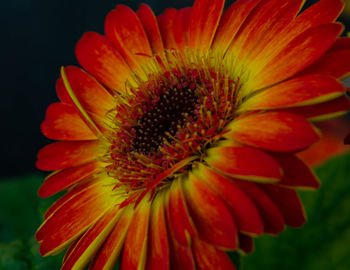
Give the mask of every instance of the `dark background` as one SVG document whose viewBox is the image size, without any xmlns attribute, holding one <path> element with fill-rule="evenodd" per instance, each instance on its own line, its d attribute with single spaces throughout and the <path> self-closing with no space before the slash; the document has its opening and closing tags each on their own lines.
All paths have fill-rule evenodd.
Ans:
<svg viewBox="0 0 350 270">
<path fill-rule="evenodd" d="M 85 31 L 93 31 L 103 33 L 104 19 L 107 13 L 118 4 L 125 4 L 136 10 L 141 2 L 148 3 L 153 9 L 155 14 L 159 14 L 167 7 L 179 8 L 192 5 L 193 0 L 156 0 L 130 1 L 106 0 L 102 1 L 80 0 L 14 0 L 10 1 L 2 1 L 0 9 L 1 57 L 1 83 L 0 110 L 1 124 L 0 151 L 1 177 L 5 177 L 35 171 L 36 152 L 49 142 L 40 132 L 40 123 L 44 118 L 45 110 L 50 103 L 57 101 L 55 90 L 55 82 L 59 75 L 59 70 L 62 65 L 77 65 L 74 54 L 74 46 Z M 348 26 L 349 22 L 342 18 L 343 23 Z M 308 0 L 307 5 L 317 1 Z M 234 1 L 227 1 L 228 5 Z"/>
</svg>

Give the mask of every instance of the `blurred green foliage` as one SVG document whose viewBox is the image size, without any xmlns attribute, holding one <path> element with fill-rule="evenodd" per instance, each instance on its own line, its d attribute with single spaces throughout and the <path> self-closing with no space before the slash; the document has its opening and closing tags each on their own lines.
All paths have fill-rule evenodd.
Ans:
<svg viewBox="0 0 350 270">
<path fill-rule="evenodd" d="M 256 247 L 253 254 L 239 258 L 234 253 L 230 255 L 234 261 L 241 263 L 241 269 L 248 270 L 264 269 L 275 270 L 334 270 L 350 270 L 350 152 L 331 161 L 316 169 L 316 173 L 321 178 L 322 187 L 316 192 L 300 192 L 303 201 L 308 215 L 308 221 L 304 227 L 297 229 L 289 228 L 278 237 L 264 236 L 255 240 Z M 59 269 L 63 255 L 43 258 L 39 254 L 37 244 L 33 236 L 35 231 L 42 221 L 42 216 L 45 210 L 57 197 L 46 199 L 40 199 L 37 195 L 37 191 L 45 176 L 39 175 L 32 175 L 24 177 L 8 179 L 0 182 L 0 270 L 44 270 Z"/>
</svg>

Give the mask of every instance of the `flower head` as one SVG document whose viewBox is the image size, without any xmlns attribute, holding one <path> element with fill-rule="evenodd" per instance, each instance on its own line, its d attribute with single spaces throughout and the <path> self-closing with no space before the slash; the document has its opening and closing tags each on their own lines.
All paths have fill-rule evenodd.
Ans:
<svg viewBox="0 0 350 270">
<path fill-rule="evenodd" d="M 298 15 L 304 0 L 238 0 L 223 12 L 224 0 L 196 0 L 193 7 L 178 10 L 168 9 L 157 18 L 147 5 L 141 5 L 136 13 L 121 4 L 108 14 L 105 24 L 105 36 L 92 32 L 84 34 L 76 47 L 76 57 L 84 70 L 77 67 L 62 68 L 57 84 L 57 91 L 60 101 L 49 106 L 41 130 L 47 137 L 59 141 L 48 145 L 39 152 L 37 168 L 55 172 L 47 177 L 39 191 L 39 196 L 46 197 L 64 190 L 68 191 L 45 213 L 45 221 L 36 233 L 42 256 L 55 254 L 68 247 L 62 269 L 81 269 L 90 262 L 90 269 L 112 269 L 119 257 L 121 269 L 169 269 L 170 265 L 175 269 L 235 269 L 224 251 L 237 249 L 249 254 L 253 248 L 252 238 L 263 233 L 278 234 L 287 226 L 299 227 L 305 222 L 304 211 L 295 190 L 299 188 L 317 188 L 319 184 L 313 173 L 295 154 L 317 142 L 321 135 L 311 122 L 347 112 L 349 106 L 344 87 L 338 80 L 349 72 L 350 41 L 346 38 L 337 38 L 344 27 L 334 22 L 343 7 L 341 0 L 322 0 Z"/>
</svg>

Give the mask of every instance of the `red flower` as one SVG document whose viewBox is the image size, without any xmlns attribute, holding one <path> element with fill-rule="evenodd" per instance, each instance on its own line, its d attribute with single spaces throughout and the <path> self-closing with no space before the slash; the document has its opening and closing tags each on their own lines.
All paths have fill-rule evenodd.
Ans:
<svg viewBox="0 0 350 270">
<path fill-rule="evenodd" d="M 68 190 L 46 213 L 44 222 L 36 234 L 42 256 L 55 254 L 68 247 L 62 269 L 81 269 L 91 261 L 90 269 L 112 269 L 119 257 L 121 269 L 176 269 L 235 269 L 224 251 L 237 249 L 249 254 L 253 248 L 252 238 L 264 233 L 279 234 L 287 225 L 297 227 L 305 222 L 304 211 L 295 190 L 299 188 L 317 188 L 319 184 L 313 173 L 295 154 L 318 141 L 320 134 L 311 122 L 347 112 L 350 103 L 344 95 L 344 86 L 337 80 L 350 71 L 350 42 L 348 38 L 337 38 L 344 28 L 334 21 L 344 6 L 340 0 L 322 0 L 298 15 L 304 0 L 238 0 L 223 13 L 224 0 L 196 0 L 193 7 L 178 10 L 169 9 L 156 18 L 148 6 L 142 4 L 136 13 L 121 4 L 108 14 L 105 24 L 105 36 L 92 32 L 84 34 L 76 47 L 76 56 L 84 71 L 76 67 L 62 68 L 61 76 L 57 82 L 57 93 L 61 102 L 50 105 L 41 128 L 44 135 L 59 142 L 48 145 L 39 152 L 37 168 L 54 172 L 45 181 L 39 191 L 39 196 L 46 197 L 63 190 Z"/>
</svg>

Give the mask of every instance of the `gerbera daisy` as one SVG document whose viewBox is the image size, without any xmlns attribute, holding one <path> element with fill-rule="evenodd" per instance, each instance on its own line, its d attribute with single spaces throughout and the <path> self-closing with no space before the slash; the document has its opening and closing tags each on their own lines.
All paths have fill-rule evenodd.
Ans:
<svg viewBox="0 0 350 270">
<path fill-rule="evenodd" d="M 37 168 L 55 172 L 47 177 L 39 191 L 40 196 L 47 197 L 64 190 L 68 191 L 45 213 L 45 221 L 36 233 L 42 256 L 56 254 L 69 247 L 64 258 L 62 269 L 81 269 L 90 263 L 90 269 L 112 269 L 119 259 L 121 269 L 235 269 L 225 251 L 236 249 L 248 254 L 253 248 L 252 238 L 263 233 L 277 234 L 284 230 L 285 225 L 299 227 L 305 222 L 304 211 L 295 190 L 299 188 L 315 189 L 320 185 L 314 174 L 295 154 L 319 140 L 320 134 L 311 122 L 347 112 L 349 106 L 344 87 L 338 79 L 350 72 L 350 41 L 346 38 L 338 38 L 343 29 L 343 25 L 334 22 L 344 6 L 341 0 L 322 0 L 300 14 L 304 0 L 238 0 L 223 12 L 224 0 L 196 0 L 192 7 L 181 9 L 168 9 L 157 18 L 147 5 L 141 5 L 136 13 L 124 5 L 119 5 L 106 16 L 104 36 L 93 32 L 85 33 L 76 46 L 76 56 L 83 69 L 76 67 L 62 68 L 56 91 L 61 102 L 50 105 L 41 127 L 43 135 L 58 141 L 45 147 L 38 154 Z"/>
</svg>

